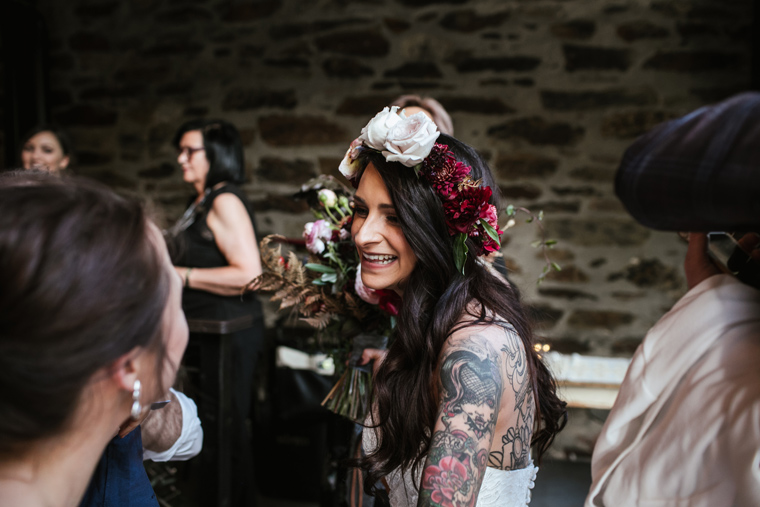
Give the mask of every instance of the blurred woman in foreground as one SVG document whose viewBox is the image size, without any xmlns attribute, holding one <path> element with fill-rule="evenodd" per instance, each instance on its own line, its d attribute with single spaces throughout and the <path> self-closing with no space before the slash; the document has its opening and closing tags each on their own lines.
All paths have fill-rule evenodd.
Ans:
<svg viewBox="0 0 760 507">
<path fill-rule="evenodd" d="M 173 269 L 160 233 L 139 204 L 123 199 L 103 187 L 73 178 L 62 180 L 34 173 L 27 176 L 16 174 L 0 176 L 0 376 L 0 506 L 77 505 L 107 444 L 120 430 L 139 418 L 172 384 L 187 342 L 187 326 L 181 308 L 181 281 Z"/>
</svg>

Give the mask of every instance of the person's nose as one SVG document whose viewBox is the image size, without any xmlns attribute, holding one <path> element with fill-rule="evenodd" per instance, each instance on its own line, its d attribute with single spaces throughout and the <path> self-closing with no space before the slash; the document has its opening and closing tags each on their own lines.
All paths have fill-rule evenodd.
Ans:
<svg viewBox="0 0 760 507">
<path fill-rule="evenodd" d="M 354 241 L 357 246 L 365 249 L 380 242 L 382 237 L 380 231 L 379 222 L 377 218 L 371 214 L 364 219 L 354 236 Z"/>
</svg>

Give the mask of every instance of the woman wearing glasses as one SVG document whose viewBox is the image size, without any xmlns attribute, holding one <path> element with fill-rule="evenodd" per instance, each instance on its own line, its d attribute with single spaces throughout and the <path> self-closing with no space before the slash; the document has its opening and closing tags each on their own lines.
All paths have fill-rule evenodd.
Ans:
<svg viewBox="0 0 760 507">
<path fill-rule="evenodd" d="M 176 270 L 184 282 L 183 307 L 188 319 L 204 319 L 227 320 L 246 315 L 253 315 L 254 327 L 236 333 L 233 337 L 233 407 L 235 439 L 240 449 L 250 449 L 245 423 L 250 409 L 251 386 L 263 330 L 261 305 L 253 295 L 241 296 L 242 287 L 261 273 L 261 263 L 256 237 L 254 216 L 248 201 L 238 185 L 244 181 L 244 165 L 242 144 L 237 130 L 231 123 L 221 120 L 193 120 L 181 126 L 174 139 L 184 180 L 193 186 L 195 193 L 185 214 L 169 231 Z M 241 463 L 234 463 L 233 505 L 249 504 L 246 485 L 251 483 L 252 467 L 249 452 L 234 453 Z"/>
</svg>

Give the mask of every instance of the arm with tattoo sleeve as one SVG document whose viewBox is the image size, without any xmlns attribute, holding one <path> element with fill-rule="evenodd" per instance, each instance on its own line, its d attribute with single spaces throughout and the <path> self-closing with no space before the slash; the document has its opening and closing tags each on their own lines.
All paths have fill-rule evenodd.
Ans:
<svg viewBox="0 0 760 507">
<path fill-rule="evenodd" d="M 433 433 L 429 452 L 424 467 L 418 506 L 440 506 L 445 507 L 474 506 L 482 481 L 495 431 L 503 384 L 500 356 L 486 338 L 478 335 L 471 335 L 461 339 L 449 339 L 442 352 L 439 368 L 440 407 Z"/>
</svg>

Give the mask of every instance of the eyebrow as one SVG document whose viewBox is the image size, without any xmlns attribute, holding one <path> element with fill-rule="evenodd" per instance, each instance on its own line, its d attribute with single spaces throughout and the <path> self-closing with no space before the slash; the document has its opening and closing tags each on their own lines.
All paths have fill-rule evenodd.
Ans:
<svg viewBox="0 0 760 507">
<path fill-rule="evenodd" d="M 395 206 L 391 204 L 386 204 L 384 203 L 377 206 L 381 209 L 395 210 Z M 366 206 L 366 202 L 360 197 L 356 195 L 354 195 L 354 199 L 362 204 Z"/>
</svg>

